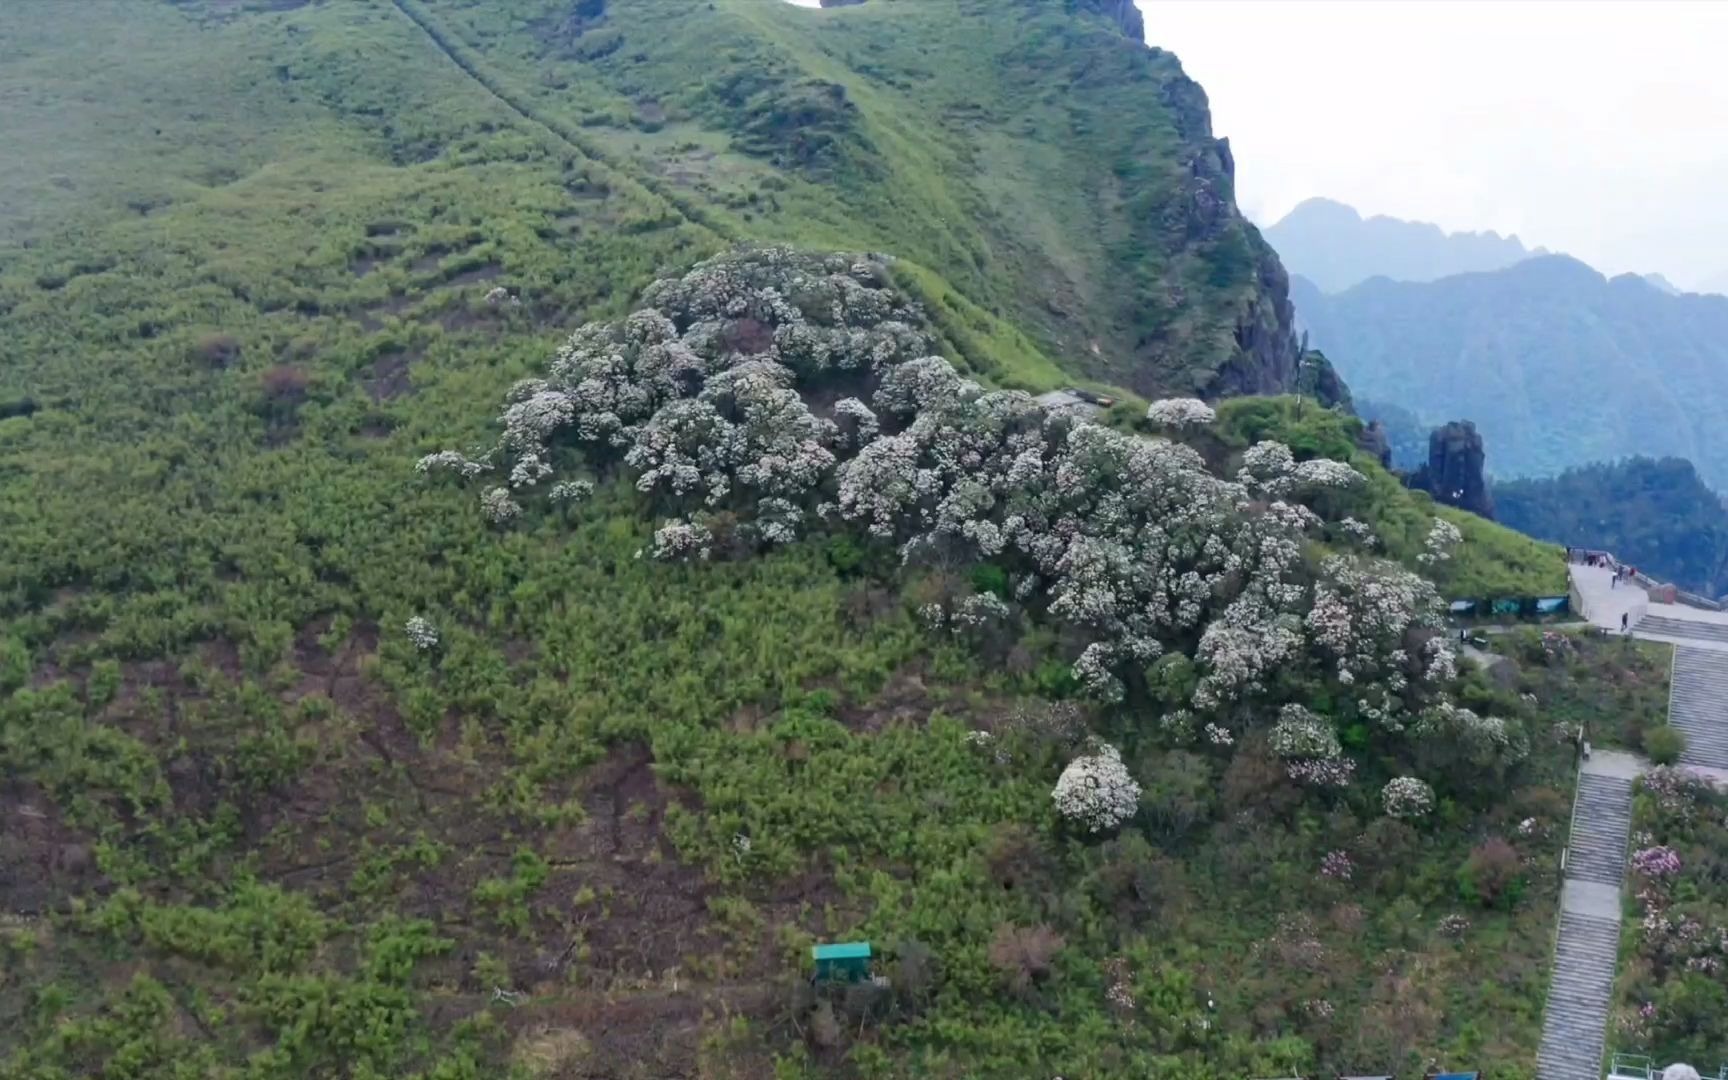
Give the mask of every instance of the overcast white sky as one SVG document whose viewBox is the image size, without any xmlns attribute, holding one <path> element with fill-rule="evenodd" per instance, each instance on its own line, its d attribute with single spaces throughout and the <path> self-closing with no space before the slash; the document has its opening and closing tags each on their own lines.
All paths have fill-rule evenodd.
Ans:
<svg viewBox="0 0 1728 1080">
<path fill-rule="evenodd" d="M 1229 136 L 1237 165 L 1237 200 L 1253 220 L 1269 224 L 1306 196 L 1325 195 L 1374 213 L 1436 222 L 1448 229 L 1495 229 L 1583 259 L 1608 273 L 1660 271 L 1683 287 L 1728 287 L 1728 4 L 1699 2 L 1345 2 L 1140 0 L 1150 43 L 1174 52 L 1210 95 L 1215 134 Z"/>
</svg>

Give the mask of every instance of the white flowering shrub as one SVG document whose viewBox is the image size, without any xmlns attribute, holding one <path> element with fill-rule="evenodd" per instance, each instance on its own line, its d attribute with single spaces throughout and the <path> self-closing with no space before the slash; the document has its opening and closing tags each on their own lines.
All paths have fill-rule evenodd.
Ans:
<svg viewBox="0 0 1728 1080">
<path fill-rule="evenodd" d="M 592 482 L 584 480 L 561 481 L 553 485 L 547 496 L 553 503 L 571 505 L 584 501 L 592 496 L 594 489 Z"/>
<path fill-rule="evenodd" d="M 1101 743 L 1094 752 L 1074 759 L 1062 772 L 1052 792 L 1058 813 L 1066 820 L 1090 832 L 1100 832 L 1112 829 L 1131 818 L 1137 810 L 1141 789 L 1131 777 L 1116 747 Z"/>
<path fill-rule="evenodd" d="M 1328 759 L 1338 757 L 1343 751 L 1335 731 L 1329 722 L 1302 706 L 1294 703 L 1283 706 L 1269 736 L 1271 750 L 1280 757 L 1288 759 Z"/>
<path fill-rule="evenodd" d="M 1430 530 L 1425 539 L 1424 550 L 1416 556 L 1416 561 L 1423 566 L 1435 566 L 1450 560 L 1455 549 L 1463 540 L 1462 532 L 1452 523 L 1436 517 L 1432 519 Z"/>
<path fill-rule="evenodd" d="M 661 560 L 674 560 L 695 557 L 704 559 L 709 556 L 713 539 L 711 531 L 703 524 L 683 521 L 671 521 L 655 532 L 652 553 L 653 558 Z"/>
<path fill-rule="evenodd" d="M 1443 700 L 1424 710 L 1414 728 L 1416 735 L 1439 744 L 1469 763 L 1483 765 L 1512 761 L 1523 756 L 1524 747 L 1514 739 L 1508 725 L 1500 718 L 1479 715 L 1473 711 Z"/>
<path fill-rule="evenodd" d="M 1356 689 L 1359 709 L 1365 717 L 1396 731 L 1400 726 L 1400 697 L 1409 687 L 1410 642 L 1419 630 L 1436 628 L 1441 624 L 1439 595 L 1430 582 L 1388 561 L 1329 555 L 1324 561 L 1305 624 L 1318 650 L 1332 662 L 1337 680 Z"/>
<path fill-rule="evenodd" d="M 1261 723 L 1292 778 L 1311 786 L 1342 786 L 1352 775 L 1332 727 L 1364 720 L 1382 733 L 1455 731 L 1475 752 L 1512 753 L 1516 739 L 1495 740 L 1493 724 L 1436 710 L 1457 670 L 1450 648 L 1434 637 L 1439 601 L 1431 584 L 1391 563 L 1336 554 L 1313 564 L 1310 543 L 1365 478 L 1344 461 L 1296 461 L 1288 445 L 1266 440 L 1246 449 L 1234 479 L 1214 474 L 1196 450 L 1166 438 L 1137 436 L 1045 408 L 1022 391 L 986 390 L 933 351 L 917 310 L 888 288 L 885 267 L 873 258 L 803 254 L 772 248 L 728 253 L 647 288 L 639 311 L 574 331 L 539 376 L 518 382 L 504 398 L 497 446 L 475 459 L 449 450 L 423 457 L 416 468 L 473 477 L 497 467 L 501 481 L 481 494 L 481 512 L 499 525 L 515 520 L 532 497 L 566 505 L 592 496 L 592 483 L 558 475 L 567 463 L 622 470 L 670 518 L 643 553 L 664 560 L 711 558 L 721 528 L 726 552 L 793 544 L 814 528 L 852 528 L 896 547 L 903 561 L 952 569 L 988 561 L 1006 571 L 1013 603 L 987 593 L 919 612 L 928 627 L 993 640 L 1018 617 L 1059 623 L 1074 679 L 1093 699 L 1118 703 L 1167 652 L 1192 672 L 1157 705 L 1170 738 L 1233 745 Z M 1216 422 L 1214 409 L 1192 398 L 1154 402 L 1147 419 L 1173 433 Z M 1326 721 L 1280 701 L 1293 680 L 1325 680 L 1338 704 Z M 1435 521 L 1425 553 L 1438 561 L 1456 545 L 1456 529 Z M 1365 547 L 1376 543 L 1370 526 L 1346 517 L 1336 530 Z"/>
<path fill-rule="evenodd" d="M 1252 489 L 1268 497 L 1275 497 L 1289 491 L 1293 486 L 1292 475 L 1295 469 L 1294 457 L 1287 445 L 1266 439 L 1244 450 L 1238 477 Z"/>
<path fill-rule="evenodd" d="M 1328 459 L 1313 459 L 1296 464 L 1290 474 L 1294 486 L 1301 489 L 1332 490 L 1345 490 L 1366 482 L 1365 477 L 1353 467 L 1345 463 Z"/>
<path fill-rule="evenodd" d="M 1378 543 L 1379 539 L 1372 526 L 1351 517 L 1346 517 L 1337 523 L 1341 533 L 1350 540 L 1366 548 L 1374 548 Z"/>
<path fill-rule="evenodd" d="M 1405 776 L 1396 778 L 1388 782 L 1382 790 L 1382 804 L 1386 814 L 1392 817 L 1406 819 L 1423 817 L 1432 809 L 1434 802 L 1433 792 L 1428 784 L 1417 778 Z"/>
<path fill-rule="evenodd" d="M 422 651 L 429 651 L 439 646 L 440 638 L 438 632 L 431 622 L 422 616 L 416 615 L 405 621 L 404 628 L 406 635 L 415 647 Z"/>
<path fill-rule="evenodd" d="M 423 474 L 427 474 L 446 471 L 455 473 L 465 479 L 471 478 L 489 470 L 492 466 L 485 460 L 472 460 L 457 451 L 445 450 L 425 455 L 416 462 L 416 470 Z"/>
<path fill-rule="evenodd" d="M 1182 429 L 1208 425 L 1215 421 L 1216 413 L 1214 409 L 1198 399 L 1188 398 L 1170 398 L 1153 402 L 1148 408 L 1146 419 L 1161 426 Z"/>
<path fill-rule="evenodd" d="M 500 525 L 508 524 L 516 519 L 521 513 L 521 506 L 513 500 L 509 489 L 504 487 L 493 487 L 482 494 L 481 504 L 483 515 L 492 523 Z"/>
</svg>

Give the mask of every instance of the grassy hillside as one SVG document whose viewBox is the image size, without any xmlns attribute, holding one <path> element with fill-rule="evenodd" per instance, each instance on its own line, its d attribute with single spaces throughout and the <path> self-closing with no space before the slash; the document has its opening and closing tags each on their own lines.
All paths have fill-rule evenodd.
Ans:
<svg viewBox="0 0 1728 1080">
<path fill-rule="evenodd" d="M 928 584 L 887 552 L 826 533 L 757 557 L 673 566 L 641 558 L 664 514 L 627 483 L 600 483 L 592 501 L 496 530 L 461 490 L 419 481 L 412 462 L 435 447 L 493 441 L 501 396 L 581 322 L 623 315 L 648 281 L 749 236 L 886 248 L 952 356 L 992 382 L 1053 386 L 1071 369 L 1156 388 L 1201 385 L 1276 291 L 1208 268 L 1224 235 L 1257 244 L 1231 212 L 1217 236 L 1177 243 L 1149 177 L 1193 174 L 1175 119 L 1196 100 L 1171 66 L 1050 5 L 903 4 L 812 14 L 722 0 L 666 22 L 672 4 L 619 2 L 590 26 L 590 4 L 186 2 L 0 6 L 0 87 L 14 123 L 0 177 L 0 823 L 0 1073 L 25 1077 L 710 1076 L 1229 1076 L 1446 1058 L 1527 1068 L 1533 1057 L 1569 780 L 1567 750 L 1539 740 L 1491 783 L 1447 783 L 1423 827 L 1384 817 L 1372 786 L 1322 793 L 1295 785 L 1255 736 L 1248 750 L 1160 742 L 1144 695 L 1116 710 L 1079 703 L 1060 629 L 1033 625 L 998 658 L 918 618 Z M 1120 742 L 1145 794 L 1136 824 L 1104 842 L 1063 831 L 1050 801 L 1078 717 Z M 1262 436 L 1286 439 L 1300 456 L 1348 456 L 1352 420 L 1279 400 L 1226 406 L 1213 452 L 1229 463 Z M 801 987 L 810 942 L 860 936 L 880 944 L 896 995 L 813 1005 Z M 1448 571 L 1474 592 L 1554 571 L 1547 550 L 1472 521 Z M 1433 523 L 1425 504 L 1361 461 L 1361 506 L 1394 556 L 1412 561 Z M 1527 733 L 1545 729 L 1533 706 L 1467 673 L 1458 700 Z M 1368 777 L 1411 766 L 1405 753 L 1359 725 L 1344 730 Z M 1492 893 L 1479 848 L 1537 819 Z M 1141 315 L 1122 281 L 1188 289 L 1166 316 Z M 402 628 L 420 614 L 436 617 L 441 647 L 419 651 Z M 991 54 L 1047 76 L 1057 92 L 999 76 Z M 964 115 L 961 74 L 1030 113 L 978 92 L 988 115 Z M 1057 200 L 1044 212 L 1024 193 L 1041 168 Z M 998 731 L 1013 758 L 979 752 L 971 730 Z"/>
</svg>

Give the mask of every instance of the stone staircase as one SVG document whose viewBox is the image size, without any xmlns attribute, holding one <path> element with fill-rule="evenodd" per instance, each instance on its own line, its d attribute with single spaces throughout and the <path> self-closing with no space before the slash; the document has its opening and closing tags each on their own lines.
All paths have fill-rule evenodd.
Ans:
<svg viewBox="0 0 1728 1080">
<path fill-rule="evenodd" d="M 1701 640 L 1728 646 L 1728 623 L 1647 614 L 1635 622 L 1634 629 L 1639 633 L 1672 638 Z"/>
<path fill-rule="evenodd" d="M 1563 912 L 1537 1070 L 1538 1080 L 1600 1080 L 1605 1046 L 1605 1035 L 1616 966 L 1619 929 L 1619 920 Z"/>
<path fill-rule="evenodd" d="M 1632 780 L 1593 773 L 1587 770 L 1580 775 L 1578 795 L 1571 828 L 1565 872 L 1566 880 L 1592 882 L 1619 888 L 1625 863 L 1631 811 Z"/>
<path fill-rule="evenodd" d="M 1616 970 L 1620 922 L 1620 883 L 1625 862 L 1631 812 L 1632 780 L 1606 764 L 1601 771 L 1592 771 L 1593 759 L 1580 775 L 1568 852 L 1556 951 L 1537 1069 L 1538 1080 L 1601 1080 L 1606 1028 Z"/>
<path fill-rule="evenodd" d="M 1670 706 L 1670 724 L 1684 735 L 1687 745 L 1680 762 L 1684 765 L 1728 769 L 1728 653 L 1676 645 Z M 1728 629 L 1707 624 L 1690 624 L 1715 629 Z"/>
</svg>

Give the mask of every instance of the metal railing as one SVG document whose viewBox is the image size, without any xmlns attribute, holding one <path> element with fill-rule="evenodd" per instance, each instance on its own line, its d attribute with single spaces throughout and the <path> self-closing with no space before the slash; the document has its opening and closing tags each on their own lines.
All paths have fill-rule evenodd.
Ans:
<svg viewBox="0 0 1728 1080">
<path fill-rule="evenodd" d="M 1653 1060 L 1648 1055 L 1616 1053 L 1611 1056 L 1608 1074 L 1609 1080 L 1654 1080 L 1656 1074 Z"/>
</svg>

